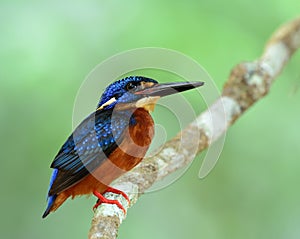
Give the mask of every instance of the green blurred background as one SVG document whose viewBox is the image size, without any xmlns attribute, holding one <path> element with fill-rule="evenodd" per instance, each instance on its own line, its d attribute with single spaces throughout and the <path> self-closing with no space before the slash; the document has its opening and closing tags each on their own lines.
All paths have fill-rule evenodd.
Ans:
<svg viewBox="0 0 300 239">
<path fill-rule="evenodd" d="M 1 208 L 0 237 L 16 239 L 23 238 L 86 238 L 90 225 L 94 198 L 70 200 L 54 214 L 42 221 L 41 217 L 46 205 L 45 198 L 51 171 L 49 166 L 57 151 L 72 129 L 72 118 L 73 104 L 78 90 L 85 77 L 98 63 L 117 53 L 134 48 L 151 46 L 170 48 L 188 55 L 203 65 L 213 78 L 220 90 L 234 64 L 246 60 L 253 60 L 261 54 L 265 42 L 273 31 L 281 24 L 300 14 L 300 0 L 225 1 L 139 1 L 135 0 L 121 1 L 24 1 L 1 1 L 0 5 L 0 46 L 1 58 L 0 83 L 1 176 Z M 120 238 L 231 238 L 300 238 L 300 194 L 299 190 L 300 170 L 300 92 L 300 56 L 298 52 L 272 87 L 270 94 L 245 113 L 228 132 L 224 149 L 214 170 L 203 180 L 197 179 L 198 171 L 201 164 L 201 156 L 197 158 L 184 176 L 165 189 L 144 195 L 130 211 L 119 232 Z"/>
</svg>

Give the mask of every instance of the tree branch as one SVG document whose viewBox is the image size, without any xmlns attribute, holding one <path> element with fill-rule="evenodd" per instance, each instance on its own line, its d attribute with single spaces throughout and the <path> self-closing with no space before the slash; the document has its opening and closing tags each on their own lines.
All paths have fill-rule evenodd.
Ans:
<svg viewBox="0 0 300 239">
<path fill-rule="evenodd" d="M 180 168 L 182 168 L 192 161 L 195 155 L 191 152 L 193 148 L 197 148 L 196 153 L 203 151 L 222 135 L 235 121 L 238 118 L 254 103 L 267 94 L 271 85 L 274 80 L 280 73 L 292 55 L 300 46 L 300 17 L 280 27 L 276 32 L 275 32 L 266 45 L 264 52 L 260 58 L 252 62 L 247 62 L 241 63 L 234 67 L 227 81 L 224 86 L 221 97 L 207 110 L 197 117 L 187 128 L 182 131 L 175 137 L 166 143 L 158 154 L 150 158 L 146 158 L 135 168 L 120 178 L 113 186 L 127 193 L 131 202 L 129 206 L 127 202 L 122 196 L 111 193 L 105 193 L 106 198 L 119 200 L 126 210 L 136 202 L 139 196 L 155 182 L 161 179 Z M 116 205 L 106 204 L 102 204 L 95 212 L 89 234 L 89 239 L 112 239 L 117 237 L 118 229 L 123 220 L 126 216 Z M 226 117 L 221 117 L 225 113 Z"/>
</svg>

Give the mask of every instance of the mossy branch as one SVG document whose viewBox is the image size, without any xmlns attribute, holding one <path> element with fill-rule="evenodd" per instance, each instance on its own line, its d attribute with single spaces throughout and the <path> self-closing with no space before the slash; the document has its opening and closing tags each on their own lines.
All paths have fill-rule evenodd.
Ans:
<svg viewBox="0 0 300 239">
<path fill-rule="evenodd" d="M 282 70 L 293 54 L 300 46 L 300 18 L 298 18 L 280 27 L 270 38 L 261 57 L 255 61 L 240 63 L 233 68 L 228 79 L 225 83 L 221 96 L 209 109 L 198 116 L 187 128 L 182 131 L 175 137 L 166 143 L 158 154 L 153 157 L 144 159 L 137 167 L 120 178 L 113 186 L 120 189 L 127 193 L 131 201 L 130 206 L 122 196 L 110 193 L 104 194 L 107 198 L 119 200 L 126 210 L 136 202 L 139 196 L 145 192 L 156 181 L 160 180 L 176 170 L 185 166 L 194 159 L 195 154 L 190 154 L 189 147 L 197 147 L 197 154 L 208 147 L 216 140 L 251 106 L 267 94 L 272 83 Z M 94 215 L 88 237 L 90 239 L 112 239 L 117 237 L 118 229 L 125 217 L 122 211 L 116 205 L 102 204 L 96 211 Z M 224 112 L 226 116 L 221 120 L 217 121 L 218 127 L 213 128 L 213 124 L 206 119 L 211 118 L 219 118 L 220 112 Z"/>
</svg>

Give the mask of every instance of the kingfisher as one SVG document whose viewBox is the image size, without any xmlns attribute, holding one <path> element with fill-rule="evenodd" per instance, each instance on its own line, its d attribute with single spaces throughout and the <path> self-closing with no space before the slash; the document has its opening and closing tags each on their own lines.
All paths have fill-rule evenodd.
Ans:
<svg viewBox="0 0 300 239">
<path fill-rule="evenodd" d="M 104 197 L 104 193 L 108 192 L 112 192 L 120 194 L 130 203 L 127 195 L 123 192 L 109 186 L 113 181 L 140 163 L 147 151 L 154 135 L 154 122 L 150 114 L 154 109 L 156 102 L 162 97 L 202 86 L 205 82 L 180 82 L 159 84 L 156 80 L 141 76 L 130 76 L 112 83 L 107 87 L 102 95 L 95 111 L 85 118 L 77 127 L 62 146 L 50 166 L 53 170 L 48 191 L 47 202 L 47 207 L 42 217 L 44 218 L 51 212 L 57 210 L 70 196 L 72 199 L 76 196 L 93 194 L 97 197 L 97 201 L 93 209 L 97 208 L 102 203 L 115 204 L 126 213 L 121 204 L 116 200 L 111 200 Z"/>
</svg>

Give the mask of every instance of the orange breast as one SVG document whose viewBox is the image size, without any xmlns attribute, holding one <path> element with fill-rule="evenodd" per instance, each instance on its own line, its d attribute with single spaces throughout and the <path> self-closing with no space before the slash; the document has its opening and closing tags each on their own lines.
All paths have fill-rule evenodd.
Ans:
<svg viewBox="0 0 300 239">
<path fill-rule="evenodd" d="M 124 139 L 117 149 L 112 152 L 107 160 L 103 163 L 91 174 L 86 177 L 78 183 L 66 190 L 60 193 L 56 199 L 51 211 L 55 210 L 70 196 L 73 198 L 78 195 L 91 194 L 95 190 L 101 193 L 105 191 L 110 183 L 126 172 L 130 170 L 140 162 L 146 153 L 151 143 L 154 133 L 154 123 L 152 118 L 148 112 L 142 108 L 138 108 L 133 114 L 136 122 L 136 124 L 127 128 Z"/>
</svg>

